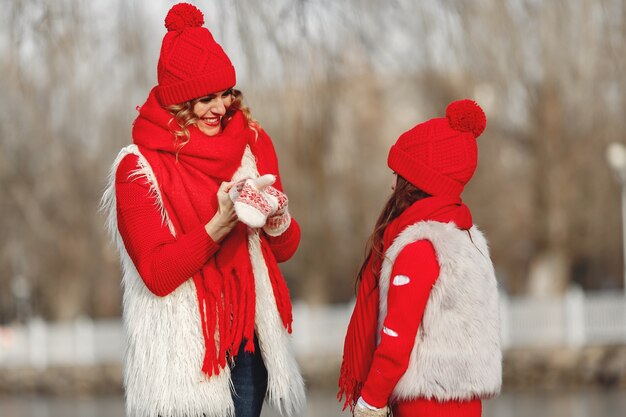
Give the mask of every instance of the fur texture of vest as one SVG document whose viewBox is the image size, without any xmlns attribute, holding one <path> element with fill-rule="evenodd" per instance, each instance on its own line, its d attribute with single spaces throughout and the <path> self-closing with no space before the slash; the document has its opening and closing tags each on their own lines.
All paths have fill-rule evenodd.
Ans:
<svg viewBox="0 0 626 417">
<path fill-rule="evenodd" d="M 439 401 L 487 398 L 497 395 L 501 387 L 501 362 L 498 291 L 493 266 L 489 256 L 487 243 L 482 233 L 474 226 L 470 230 L 471 239 L 467 232 L 456 228 L 454 224 L 431 221 L 423 221 L 408 227 L 397 237 L 386 252 L 380 275 L 380 306 L 378 326 L 379 338 L 387 312 L 387 299 L 393 263 L 404 247 L 413 242 L 424 239 L 432 242 L 440 268 L 440 274 L 431 291 L 410 357 L 408 369 L 398 382 L 391 396 L 391 401 L 408 400 L 419 398 L 435 399 Z"/>
<path fill-rule="evenodd" d="M 102 199 L 102 206 L 108 215 L 108 229 L 121 257 L 123 297 L 123 322 L 126 338 L 124 361 L 124 380 L 127 416 L 132 417 L 229 417 L 234 415 L 231 387 L 230 370 L 228 366 L 209 378 L 201 371 L 204 354 L 204 343 L 195 286 L 191 278 L 166 297 L 159 297 L 150 292 L 145 285 L 127 252 L 117 227 L 115 176 L 119 162 L 130 153 L 138 157 L 138 166 L 132 177 L 147 181 L 164 223 L 175 237 L 174 228 L 163 205 L 158 182 L 149 164 L 135 145 L 129 145 L 119 153 L 110 171 L 107 187 Z M 258 230 L 248 229 L 248 247 L 253 269 L 256 289 L 255 328 L 264 362 L 268 372 L 267 401 L 285 415 L 297 415 L 304 407 L 304 384 L 291 349 L 290 336 L 281 321 L 263 254 Z M 233 176 L 233 181 L 258 176 L 254 155 L 247 146 L 240 167 Z"/>
</svg>

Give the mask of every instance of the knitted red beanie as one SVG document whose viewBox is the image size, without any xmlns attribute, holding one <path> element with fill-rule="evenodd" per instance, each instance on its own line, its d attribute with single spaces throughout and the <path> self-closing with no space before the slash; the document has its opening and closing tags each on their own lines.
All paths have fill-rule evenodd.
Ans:
<svg viewBox="0 0 626 417">
<path fill-rule="evenodd" d="M 470 100 L 459 100 L 448 105 L 445 118 L 435 118 L 419 124 L 401 135 L 389 151 L 388 166 L 398 174 L 423 191 L 431 195 L 460 196 L 465 186 L 473 175 L 477 165 L 478 155 L 476 139 L 484 131 L 486 124 L 485 114 L 478 104 Z"/>
<path fill-rule="evenodd" d="M 209 30 L 203 27 L 204 19 L 202 12 L 192 5 L 187 3 L 180 3 L 173 6 L 169 11 L 165 19 L 165 25 L 168 30 L 163 40 L 158 65 L 158 85 L 155 90 L 156 98 L 162 106 L 182 103 L 189 100 L 227 89 L 234 86 L 236 82 L 235 70 L 230 60 L 221 47 L 214 39 Z"/>
</svg>

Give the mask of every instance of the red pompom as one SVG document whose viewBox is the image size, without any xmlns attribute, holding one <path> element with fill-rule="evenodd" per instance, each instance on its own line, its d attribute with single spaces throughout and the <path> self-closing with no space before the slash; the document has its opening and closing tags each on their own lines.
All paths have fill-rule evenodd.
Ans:
<svg viewBox="0 0 626 417">
<path fill-rule="evenodd" d="M 486 117 L 484 112 L 480 106 L 472 100 L 465 99 L 450 103 L 446 110 L 446 115 L 450 127 L 458 131 L 465 132 L 471 132 L 476 138 L 480 136 L 486 127 Z"/>
<path fill-rule="evenodd" d="M 173 6 L 169 11 L 165 19 L 165 26 L 168 31 L 181 31 L 189 27 L 201 27 L 204 23 L 204 17 L 202 12 L 194 6 L 188 3 L 180 3 Z"/>
</svg>

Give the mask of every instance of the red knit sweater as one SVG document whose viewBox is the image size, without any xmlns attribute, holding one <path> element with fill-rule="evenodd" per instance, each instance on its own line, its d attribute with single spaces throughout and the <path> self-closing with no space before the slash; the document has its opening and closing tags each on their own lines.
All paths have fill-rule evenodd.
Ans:
<svg viewBox="0 0 626 417">
<path fill-rule="evenodd" d="M 150 194 L 148 183 L 142 179 L 130 179 L 130 174 L 137 169 L 137 155 L 127 155 L 119 164 L 116 174 L 116 191 L 118 228 L 126 249 L 148 289 L 157 296 L 166 296 L 192 276 L 219 250 L 219 244 L 213 241 L 206 231 L 203 225 L 186 234 L 173 237 L 163 221 L 154 196 Z M 291 225 L 281 236 L 275 237 L 265 236 L 278 262 L 283 262 L 292 257 L 298 246 L 300 238 L 300 229 L 298 223 L 292 218 Z"/>
<path fill-rule="evenodd" d="M 408 244 L 400 253 L 393 264 L 387 302 L 388 306 L 387 314 L 383 326 L 391 331 L 382 333 L 380 343 L 375 352 L 370 372 L 362 390 L 361 395 L 368 404 L 380 408 L 387 404 L 393 390 L 408 367 L 410 355 L 415 342 L 417 333 L 431 290 L 439 275 L 439 266 L 433 245 L 427 239 Z M 437 417 L 479 417 L 481 413 L 481 400 L 436 402 L 437 400 L 417 399 L 410 401 L 403 401 L 393 406 L 394 417 L 422 416 Z M 396 276 L 404 276 L 408 278 L 408 283 L 401 285 L 393 285 L 393 281 Z"/>
</svg>

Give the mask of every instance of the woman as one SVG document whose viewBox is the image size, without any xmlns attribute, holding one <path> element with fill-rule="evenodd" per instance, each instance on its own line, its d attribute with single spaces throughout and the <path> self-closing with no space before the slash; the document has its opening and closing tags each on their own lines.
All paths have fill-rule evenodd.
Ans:
<svg viewBox="0 0 626 417">
<path fill-rule="evenodd" d="M 275 151 L 268 135 L 253 121 L 239 91 L 235 90 L 235 71 L 228 57 L 203 26 L 203 14 L 192 5 L 183 3 L 173 6 L 164 21 L 168 31 L 163 40 L 158 66 L 158 84 L 150 93 L 133 126 L 133 144 L 122 150 L 113 165 L 103 203 L 109 214 L 109 226 L 120 253 L 123 270 L 123 318 L 127 339 L 124 368 L 127 415 L 135 417 L 151 416 L 176 417 L 259 416 L 266 392 L 270 403 L 289 416 L 298 412 L 304 404 L 304 387 L 298 368 L 290 351 L 291 309 L 288 290 L 276 263 L 290 259 L 299 244 L 300 228 L 289 214 L 280 179 Z"/>
<path fill-rule="evenodd" d="M 429 120 L 404 133 L 390 150 L 388 164 L 395 174 L 393 192 L 381 214 L 369 242 L 369 253 L 358 275 L 359 286 L 356 305 L 346 336 L 338 399 L 344 395 L 355 416 L 386 416 L 391 408 L 394 417 L 435 416 L 477 417 L 481 415 L 481 400 L 498 394 L 501 384 L 501 354 L 499 344 L 499 328 L 497 286 L 485 239 L 474 225 L 468 207 L 462 203 L 460 195 L 475 171 L 477 160 L 476 138 L 483 132 L 486 122 L 482 109 L 471 100 L 451 102 L 446 111 L 446 117 Z"/>
</svg>

